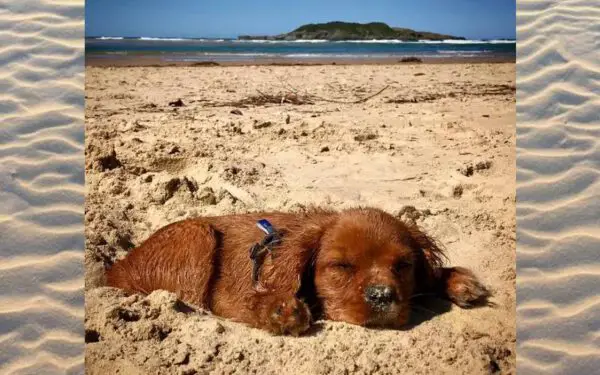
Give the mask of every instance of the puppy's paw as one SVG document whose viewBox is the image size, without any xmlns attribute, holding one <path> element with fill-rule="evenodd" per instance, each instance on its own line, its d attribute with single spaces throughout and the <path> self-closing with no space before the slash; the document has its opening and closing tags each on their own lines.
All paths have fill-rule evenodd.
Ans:
<svg viewBox="0 0 600 375">
<path fill-rule="evenodd" d="M 307 305 L 299 299 L 293 297 L 288 299 L 278 301 L 272 305 L 269 317 L 270 329 L 273 333 L 280 334 L 290 334 L 294 336 L 298 336 L 310 328 L 311 318 L 311 314 Z"/>
<path fill-rule="evenodd" d="M 446 282 L 446 292 L 449 299 L 457 305 L 463 308 L 467 308 L 479 305 L 483 305 L 487 303 L 487 299 L 491 294 L 488 290 L 476 277 L 470 270 L 460 267 L 455 267 L 451 269 Z"/>
</svg>

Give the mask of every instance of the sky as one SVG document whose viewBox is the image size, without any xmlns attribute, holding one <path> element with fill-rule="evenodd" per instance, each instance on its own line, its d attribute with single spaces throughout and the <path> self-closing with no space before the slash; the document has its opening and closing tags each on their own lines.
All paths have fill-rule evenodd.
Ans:
<svg viewBox="0 0 600 375">
<path fill-rule="evenodd" d="M 288 32 L 304 24 L 334 21 L 359 22 L 384 22 L 393 27 L 404 27 L 422 31 L 428 31 L 475 39 L 516 38 L 515 0 L 337 0 L 304 0 L 300 1 L 260 0 L 87 0 L 85 8 L 85 22 L 86 36 L 136 36 L 159 37 L 200 37 L 233 38 L 243 34 L 256 35 L 273 35 Z"/>
</svg>

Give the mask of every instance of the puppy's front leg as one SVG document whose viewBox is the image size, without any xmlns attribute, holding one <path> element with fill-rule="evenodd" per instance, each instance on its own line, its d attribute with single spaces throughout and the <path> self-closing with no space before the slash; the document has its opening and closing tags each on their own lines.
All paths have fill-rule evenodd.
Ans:
<svg viewBox="0 0 600 375">
<path fill-rule="evenodd" d="M 309 268 L 314 252 L 318 247 L 321 236 L 326 224 L 319 222 L 310 222 L 300 230 L 286 238 L 274 251 L 275 256 L 269 257 L 269 261 L 262 264 L 261 270 L 258 279 L 262 287 L 268 292 L 257 292 L 253 297 L 254 307 L 251 311 L 258 316 L 258 322 L 256 326 L 277 334 L 289 334 L 297 336 L 307 331 L 311 323 L 311 312 L 306 303 L 297 298 L 300 289 L 302 277 Z"/>
<path fill-rule="evenodd" d="M 442 268 L 438 287 L 441 294 L 462 308 L 472 307 L 476 305 L 481 305 L 486 303 L 490 293 L 487 289 L 476 277 L 470 270 L 462 267 L 454 267 L 450 268 Z"/>
<path fill-rule="evenodd" d="M 290 334 L 294 336 L 298 336 L 310 328 L 311 320 L 311 314 L 309 308 L 305 303 L 294 296 L 284 295 L 262 295 L 256 297 L 256 306 L 258 306 L 258 313 L 259 317 L 258 321 L 255 325 L 259 328 L 264 329 L 276 334 Z"/>
</svg>

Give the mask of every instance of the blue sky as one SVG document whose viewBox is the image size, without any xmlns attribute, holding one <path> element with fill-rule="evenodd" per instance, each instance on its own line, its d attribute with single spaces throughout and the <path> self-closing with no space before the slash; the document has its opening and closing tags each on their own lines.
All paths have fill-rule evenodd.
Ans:
<svg viewBox="0 0 600 375">
<path fill-rule="evenodd" d="M 515 0 L 369 0 L 307 0 L 297 1 L 275 0 L 213 0 L 209 1 L 195 0 L 87 0 L 85 9 L 86 15 L 86 36 L 201 37 L 235 37 L 241 34 L 277 34 L 290 31 L 303 24 L 333 21 L 364 22 L 382 21 L 394 26 L 461 36 L 471 39 L 515 38 Z"/>
</svg>

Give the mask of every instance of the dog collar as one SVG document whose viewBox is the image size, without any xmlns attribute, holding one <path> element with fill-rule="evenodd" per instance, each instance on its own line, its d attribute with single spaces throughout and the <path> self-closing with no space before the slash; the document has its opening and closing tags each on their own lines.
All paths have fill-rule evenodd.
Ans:
<svg viewBox="0 0 600 375">
<path fill-rule="evenodd" d="M 259 278 L 261 266 L 267 253 L 272 254 L 273 248 L 281 242 L 281 238 L 279 233 L 267 219 L 262 219 L 256 222 L 256 226 L 265 233 L 265 237 L 258 243 L 251 246 L 250 251 L 250 258 L 253 264 L 252 275 L 253 286 L 255 289 L 264 291 L 265 289 L 261 284 Z"/>
</svg>

